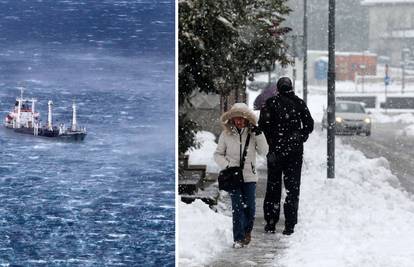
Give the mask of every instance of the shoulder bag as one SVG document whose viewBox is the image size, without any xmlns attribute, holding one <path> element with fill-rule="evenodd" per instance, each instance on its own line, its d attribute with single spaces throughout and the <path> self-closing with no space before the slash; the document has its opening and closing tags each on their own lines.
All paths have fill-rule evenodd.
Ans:
<svg viewBox="0 0 414 267">
<path fill-rule="evenodd" d="M 223 190 L 229 192 L 241 186 L 241 185 L 244 181 L 243 175 L 243 171 L 245 158 L 247 154 L 247 149 L 249 145 L 250 137 L 250 133 L 248 133 L 242 157 L 240 160 L 240 166 L 230 167 L 227 168 L 220 171 L 218 178 L 219 190 Z"/>
</svg>

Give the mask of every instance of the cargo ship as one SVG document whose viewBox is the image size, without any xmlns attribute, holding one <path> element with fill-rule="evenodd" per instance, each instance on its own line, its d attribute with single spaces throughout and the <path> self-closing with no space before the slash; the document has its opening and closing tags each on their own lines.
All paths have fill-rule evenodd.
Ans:
<svg viewBox="0 0 414 267">
<path fill-rule="evenodd" d="M 83 141 L 87 134 L 85 127 L 79 127 L 77 123 L 77 108 L 75 100 L 72 105 L 72 120 L 70 128 L 61 123 L 58 127 L 52 124 L 52 113 L 53 103 L 50 99 L 48 102 L 48 117 L 47 124 L 41 126 L 40 119 L 40 114 L 35 110 L 37 100 L 33 98 L 29 99 L 23 97 L 23 91 L 22 87 L 20 97 L 17 97 L 13 108 L 6 116 L 4 122 L 4 126 L 8 129 L 12 130 L 17 133 L 27 134 L 35 136 L 51 138 L 56 138 L 69 141 Z"/>
</svg>

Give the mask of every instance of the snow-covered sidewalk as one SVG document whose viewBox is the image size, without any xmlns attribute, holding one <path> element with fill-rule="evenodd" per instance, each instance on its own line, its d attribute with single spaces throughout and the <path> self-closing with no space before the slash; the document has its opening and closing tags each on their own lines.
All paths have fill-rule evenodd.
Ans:
<svg viewBox="0 0 414 267">
<path fill-rule="evenodd" d="M 236 251 L 232 250 L 231 217 L 225 214 L 216 213 L 199 201 L 189 205 L 179 203 L 179 241 L 178 245 L 179 257 L 179 266 L 208 266 L 222 259 L 231 258 L 238 261 L 228 253 L 241 253 L 245 256 L 242 262 L 233 262 L 234 266 L 260 266 L 264 265 L 279 266 L 397 266 L 412 266 L 414 259 L 414 198 L 400 188 L 398 180 L 389 170 L 387 160 L 383 158 L 369 159 L 351 147 L 342 144 L 338 138 L 336 146 L 336 179 L 326 179 L 326 135 L 317 131 L 312 133 L 305 147 L 305 156 L 302 180 L 299 214 L 299 222 L 292 236 L 284 237 L 279 233 L 273 235 L 274 241 L 266 234 L 254 234 L 255 239 L 251 246 Z M 259 252 L 266 260 L 266 264 L 255 261 Z M 205 151 L 205 161 L 210 163 L 211 151 Z M 258 233 L 263 230 L 259 217 L 256 223 Z M 261 211 L 260 201 L 258 201 L 258 218 Z M 254 247 L 261 246 L 266 248 L 259 250 Z M 214 149 L 210 142 L 209 149 Z M 253 259 L 246 262 L 246 258 Z M 273 246 L 267 246 L 273 242 Z"/>
</svg>

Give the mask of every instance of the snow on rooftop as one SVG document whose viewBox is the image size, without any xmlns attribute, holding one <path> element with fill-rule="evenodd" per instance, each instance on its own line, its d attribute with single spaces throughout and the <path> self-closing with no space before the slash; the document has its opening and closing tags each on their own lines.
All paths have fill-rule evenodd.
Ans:
<svg viewBox="0 0 414 267">
<path fill-rule="evenodd" d="M 335 51 L 335 55 L 340 55 L 344 56 L 357 55 L 374 56 L 377 56 L 377 54 L 369 51 L 360 52 L 346 51 Z M 308 50 L 308 54 L 311 55 L 328 55 L 329 51 L 327 50 Z"/>
<path fill-rule="evenodd" d="M 329 57 L 325 56 L 321 56 L 323 57 L 319 57 L 314 60 L 316 61 L 320 61 L 329 62 Z"/>
<path fill-rule="evenodd" d="M 361 3 L 361 5 L 375 5 L 392 4 L 414 4 L 414 0 L 363 0 Z"/>
<path fill-rule="evenodd" d="M 381 37 L 396 38 L 414 38 L 414 29 L 411 29 L 407 30 L 395 30 L 390 33 L 392 34 L 386 33 Z"/>
</svg>

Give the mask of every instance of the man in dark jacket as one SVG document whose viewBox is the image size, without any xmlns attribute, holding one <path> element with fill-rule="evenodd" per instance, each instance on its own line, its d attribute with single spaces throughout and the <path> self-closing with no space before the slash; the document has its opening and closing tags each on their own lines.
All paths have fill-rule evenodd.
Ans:
<svg viewBox="0 0 414 267">
<path fill-rule="evenodd" d="M 304 101 L 295 95 L 290 77 L 283 77 L 278 80 L 277 84 L 278 94 L 268 99 L 265 105 L 260 111 L 259 127 L 263 130 L 269 146 L 269 152 L 267 156 L 268 170 L 268 177 L 266 193 L 264 201 L 264 217 L 266 221 L 265 231 L 275 233 L 275 226 L 279 219 L 282 187 L 282 174 L 284 184 L 286 191 L 286 198 L 284 204 L 285 226 L 283 234 L 289 235 L 293 233 L 297 220 L 301 174 L 301 170 L 303 157 L 303 143 L 307 140 L 308 136 L 313 130 L 314 122 L 308 109 Z"/>
</svg>

